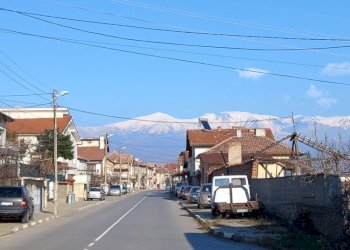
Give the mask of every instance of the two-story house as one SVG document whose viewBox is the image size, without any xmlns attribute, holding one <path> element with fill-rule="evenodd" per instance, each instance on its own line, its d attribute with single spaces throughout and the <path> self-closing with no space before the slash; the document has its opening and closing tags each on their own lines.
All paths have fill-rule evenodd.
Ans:
<svg viewBox="0 0 350 250">
<path fill-rule="evenodd" d="M 133 170 L 134 169 L 133 162 L 134 164 L 134 159 L 132 155 L 128 154 L 118 153 L 115 150 L 112 154 L 108 155 L 107 160 L 107 169 L 108 183 L 116 184 L 120 184 L 124 186 L 128 187 L 128 190 L 133 190 L 136 178 L 136 177 Z"/>
<path fill-rule="evenodd" d="M 204 130 L 206 129 L 198 130 L 187 130 L 186 135 L 186 151 L 188 151 L 188 159 L 185 160 L 188 161 L 187 172 L 188 170 L 188 181 L 190 185 L 199 185 L 201 176 L 200 171 L 200 159 L 197 158 L 198 155 L 207 151 L 212 147 L 233 136 L 237 136 L 238 131 L 240 131 L 239 128 L 223 129 L 219 127 L 214 130 Z"/>
<path fill-rule="evenodd" d="M 13 118 L 13 122 L 8 123 L 6 127 L 8 131 L 16 136 L 19 143 L 23 142 L 28 146 L 25 154 L 20 163 L 30 164 L 35 156 L 35 151 L 38 144 L 37 136 L 44 134 L 46 130 L 53 130 L 54 122 L 54 115 L 53 108 L 20 108 L 16 109 L 0 109 L 1 112 Z M 81 141 L 78 131 L 67 108 L 58 108 L 56 111 L 57 131 L 64 135 L 68 135 L 73 144 L 73 160 L 67 160 L 60 157 L 58 159 L 59 164 L 66 165 L 65 171 L 65 175 L 74 174 L 77 168 L 78 156 L 77 149 Z"/>
<path fill-rule="evenodd" d="M 273 178 L 293 175 L 295 172 L 295 166 L 288 161 L 290 159 L 292 148 L 284 143 L 276 143 L 270 129 L 241 129 L 236 135 L 231 137 L 209 149 L 208 151 L 198 155 L 197 159 L 200 161 L 201 182 L 211 182 L 212 177 L 217 175 L 240 174 L 247 175 L 249 179 L 266 178 Z"/>
<path fill-rule="evenodd" d="M 109 144 L 107 138 L 103 136 L 99 138 L 87 138 L 81 139 L 81 143 L 78 147 L 78 151 L 79 165 L 78 172 L 83 173 L 90 177 L 91 185 L 98 186 L 104 183 L 106 179 L 107 158 L 109 150 Z"/>
</svg>

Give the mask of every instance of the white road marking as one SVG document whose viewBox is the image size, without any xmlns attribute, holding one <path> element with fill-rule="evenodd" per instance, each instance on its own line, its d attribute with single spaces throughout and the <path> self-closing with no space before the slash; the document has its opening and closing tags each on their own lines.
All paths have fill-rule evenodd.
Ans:
<svg viewBox="0 0 350 250">
<path fill-rule="evenodd" d="M 95 243 L 91 243 L 87 246 L 89 247 L 93 246 Z"/>
<path fill-rule="evenodd" d="M 98 237 L 95 240 L 95 242 L 99 241 L 102 238 L 115 226 L 125 217 L 132 211 L 142 202 L 153 192 L 148 193 L 142 200 L 141 200 L 135 205 L 127 212 L 114 223 L 105 231 Z"/>
</svg>

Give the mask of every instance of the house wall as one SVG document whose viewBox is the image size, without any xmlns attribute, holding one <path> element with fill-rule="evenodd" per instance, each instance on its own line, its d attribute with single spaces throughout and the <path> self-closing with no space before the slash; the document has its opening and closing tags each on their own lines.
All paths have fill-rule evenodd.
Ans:
<svg viewBox="0 0 350 250">
<path fill-rule="evenodd" d="M 302 211 L 308 215 L 312 221 L 316 230 L 322 234 L 334 239 L 338 239 L 342 234 L 344 221 L 342 208 L 343 200 L 342 202 L 341 183 L 339 177 L 319 175 L 310 177 L 302 176 L 284 177 L 280 178 L 258 179 L 252 179 L 250 183 L 251 185 L 251 194 L 253 198 L 256 194 L 268 213 L 286 220 L 288 223 L 293 224 Z"/>
<path fill-rule="evenodd" d="M 250 162 L 243 165 L 233 166 L 226 168 L 222 168 L 215 170 L 212 172 L 212 176 L 229 175 L 247 175 L 248 179 L 256 178 L 257 174 L 257 163 L 252 163 Z M 211 181 L 211 180 L 212 179 L 208 180 Z"/>
<path fill-rule="evenodd" d="M 6 143 L 6 136 L 5 121 L 4 121 L 0 119 L 0 146 L 4 146 Z"/>
<path fill-rule="evenodd" d="M 19 108 L 13 109 L 15 108 L 11 108 L 9 109 L 0 109 L 0 113 L 1 112 L 9 116 L 14 119 L 19 119 L 38 118 L 53 118 L 53 108 L 22 108 L 24 109 Z M 67 108 L 57 108 L 56 111 L 56 117 L 61 119 L 64 115 L 68 115 L 69 113 Z"/>
<path fill-rule="evenodd" d="M 200 169 L 201 160 L 197 158 L 198 155 L 205 152 L 210 148 L 208 147 L 192 147 L 192 155 L 190 159 L 190 177 L 191 179 L 189 180 L 191 185 L 196 185 L 200 184 L 196 182 L 195 177 L 195 172 Z"/>
<path fill-rule="evenodd" d="M 258 174 L 257 178 L 268 178 L 283 177 L 285 176 L 285 172 L 282 167 L 278 164 L 274 163 L 260 163 L 258 167 Z"/>
</svg>

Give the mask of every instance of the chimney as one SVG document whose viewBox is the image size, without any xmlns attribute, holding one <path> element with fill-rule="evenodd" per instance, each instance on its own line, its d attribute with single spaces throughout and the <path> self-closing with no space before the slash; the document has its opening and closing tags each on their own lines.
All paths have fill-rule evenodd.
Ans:
<svg viewBox="0 0 350 250">
<path fill-rule="evenodd" d="M 217 131 L 221 131 L 221 126 L 218 126 L 217 129 Z"/>
<path fill-rule="evenodd" d="M 105 147 L 105 137 L 101 136 L 100 139 L 100 144 L 99 142 L 100 148 L 100 149 L 104 149 Z"/>
<path fill-rule="evenodd" d="M 260 129 L 262 128 L 258 129 L 255 129 L 255 136 L 260 137 L 266 137 L 266 133 L 265 129 Z"/>
<path fill-rule="evenodd" d="M 241 143 L 239 142 L 231 142 L 233 143 L 229 144 L 228 153 L 228 162 L 229 166 L 241 164 L 242 162 L 242 158 Z"/>
</svg>

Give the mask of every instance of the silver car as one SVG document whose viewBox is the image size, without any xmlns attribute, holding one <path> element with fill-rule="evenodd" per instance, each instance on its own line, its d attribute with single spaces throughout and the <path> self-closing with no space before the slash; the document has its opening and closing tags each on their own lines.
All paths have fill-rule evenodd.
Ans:
<svg viewBox="0 0 350 250">
<path fill-rule="evenodd" d="M 202 184 L 199 191 L 197 196 L 197 200 L 198 208 L 201 209 L 205 207 L 210 207 L 211 205 L 211 194 L 212 184 L 210 183 L 205 183 L 203 184 Z"/>
<path fill-rule="evenodd" d="M 106 194 L 102 188 L 100 187 L 91 187 L 89 191 L 87 196 L 87 200 L 98 199 L 102 201 L 103 200 L 105 200 L 106 196 Z"/>
<path fill-rule="evenodd" d="M 117 196 L 121 195 L 121 190 L 119 185 L 112 185 L 110 186 L 109 195 L 112 196 Z"/>
</svg>

